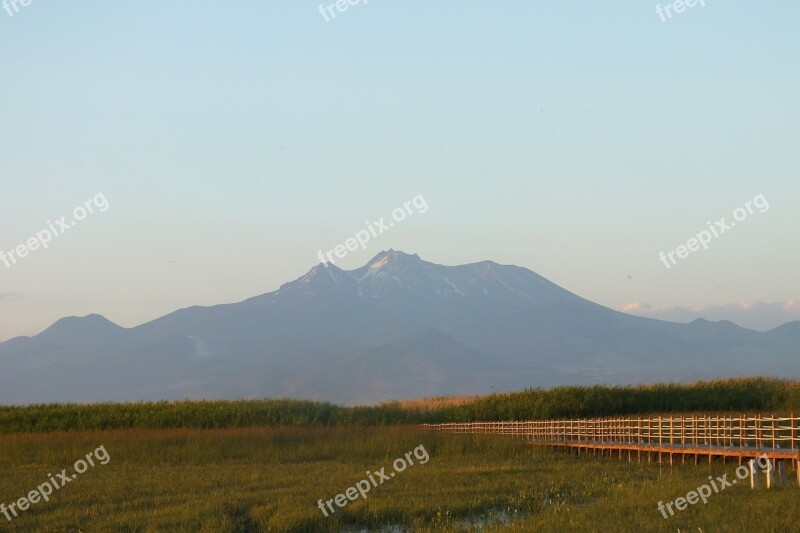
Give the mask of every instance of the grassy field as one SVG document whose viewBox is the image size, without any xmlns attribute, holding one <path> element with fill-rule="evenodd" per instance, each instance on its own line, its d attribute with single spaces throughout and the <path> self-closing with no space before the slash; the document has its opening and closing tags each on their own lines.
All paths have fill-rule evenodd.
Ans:
<svg viewBox="0 0 800 533">
<path fill-rule="evenodd" d="M 669 466 L 576 456 L 528 445 L 508 437 L 459 435 L 426 432 L 414 427 L 353 427 L 323 428 L 276 428 L 85 431 L 66 433 L 13 434 L 0 436 L 0 502 L 9 504 L 48 480 L 47 473 L 71 472 L 73 463 L 102 445 L 110 458 L 106 465 L 96 464 L 50 496 L 50 502 L 39 502 L 9 523 L 0 514 L 0 531 L 44 531 L 206 531 L 210 532 L 311 531 L 378 531 L 382 525 L 402 524 L 409 531 L 465 531 L 479 523 L 494 531 L 726 531 L 795 531 L 800 521 L 800 490 L 793 484 L 784 489 L 751 491 L 743 485 L 733 486 L 665 521 L 655 506 L 659 500 L 670 501 L 705 483 L 708 475 L 734 474 L 734 465 Z M 415 463 L 355 501 L 326 518 L 317 507 L 318 500 L 333 498 L 381 467 L 393 472 L 392 461 L 422 445 L 430 461 L 411 455 Z"/>
</svg>

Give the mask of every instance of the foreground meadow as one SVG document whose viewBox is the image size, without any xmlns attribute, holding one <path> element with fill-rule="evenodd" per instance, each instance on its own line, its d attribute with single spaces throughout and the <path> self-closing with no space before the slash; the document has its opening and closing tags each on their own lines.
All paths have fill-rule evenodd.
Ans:
<svg viewBox="0 0 800 533">
<path fill-rule="evenodd" d="M 751 491 L 743 485 L 734 486 L 664 521 L 655 504 L 681 496 L 707 481 L 707 476 L 733 472 L 734 465 L 679 466 L 671 470 L 668 466 L 595 458 L 582 458 L 537 447 L 503 436 L 454 435 L 426 432 L 410 425 L 375 428 L 263 428 L 203 430 L 129 430 L 0 435 L 0 503 L 11 504 L 66 467 L 70 472 L 74 462 L 102 445 L 110 458 L 104 466 L 98 463 L 53 494 L 48 502 L 39 502 L 10 522 L 1 516 L 0 531 L 197 531 L 222 532 L 297 531 L 379 531 L 381 526 L 400 524 L 413 531 L 463 531 L 480 527 L 495 531 L 730 531 L 795 531 L 800 521 L 800 492 L 794 484 L 784 489 Z M 317 506 L 318 499 L 331 499 L 382 467 L 391 473 L 393 460 L 423 445 L 430 459 L 422 465 L 420 459 L 395 476 L 326 518 Z"/>
</svg>

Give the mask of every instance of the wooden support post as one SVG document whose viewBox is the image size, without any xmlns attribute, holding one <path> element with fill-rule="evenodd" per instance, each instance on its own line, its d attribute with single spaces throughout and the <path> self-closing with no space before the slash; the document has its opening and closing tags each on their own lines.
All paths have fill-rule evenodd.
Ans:
<svg viewBox="0 0 800 533">
<path fill-rule="evenodd" d="M 800 486 L 800 452 L 798 452 L 798 458 L 796 462 L 795 460 L 795 467 L 797 479 L 798 486 Z"/>
<path fill-rule="evenodd" d="M 751 489 L 755 489 L 758 485 L 758 477 L 754 459 L 751 459 L 748 464 L 749 464 L 750 474 L 750 483 Z"/>
<path fill-rule="evenodd" d="M 779 486 L 786 486 L 786 477 L 784 465 L 785 461 L 783 460 L 776 460 L 777 471 L 778 475 L 778 480 Z"/>
<path fill-rule="evenodd" d="M 775 459 L 767 459 L 767 468 L 766 479 L 767 477 L 766 483 L 767 489 L 773 488 L 775 482 L 774 475 L 774 465 Z"/>
</svg>

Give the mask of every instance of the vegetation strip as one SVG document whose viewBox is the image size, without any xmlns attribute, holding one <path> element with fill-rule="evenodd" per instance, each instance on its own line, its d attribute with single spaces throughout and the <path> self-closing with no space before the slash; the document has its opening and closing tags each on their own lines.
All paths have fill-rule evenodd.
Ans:
<svg viewBox="0 0 800 533">
<path fill-rule="evenodd" d="M 800 382 L 766 378 L 749 378 L 702 382 L 687 385 L 663 384 L 644 386 L 580 386 L 558 387 L 546 390 L 532 389 L 514 393 L 491 395 L 452 405 L 442 401 L 430 408 L 423 402 L 394 402 L 371 407 L 345 407 L 320 402 L 289 400 L 205 401 L 110 404 L 58 404 L 0 407 L 0 434 L 39 432 L 120 429 L 200 429 L 293 426 L 366 426 L 455 422 L 537 420 L 663 413 L 785 411 L 800 408 Z"/>
</svg>

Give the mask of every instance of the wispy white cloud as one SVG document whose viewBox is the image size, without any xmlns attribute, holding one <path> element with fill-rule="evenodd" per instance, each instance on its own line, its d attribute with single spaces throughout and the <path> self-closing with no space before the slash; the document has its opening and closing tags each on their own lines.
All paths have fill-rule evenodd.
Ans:
<svg viewBox="0 0 800 533">
<path fill-rule="evenodd" d="M 800 320 L 800 300 L 795 298 L 782 302 L 767 302 L 760 300 L 744 300 L 722 305 L 711 306 L 671 307 L 656 307 L 644 302 L 636 302 L 623 305 L 617 310 L 639 316 L 677 322 L 690 322 L 698 318 L 702 318 L 713 321 L 728 320 L 743 327 L 762 331 L 766 331 L 791 321 Z"/>
</svg>

